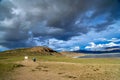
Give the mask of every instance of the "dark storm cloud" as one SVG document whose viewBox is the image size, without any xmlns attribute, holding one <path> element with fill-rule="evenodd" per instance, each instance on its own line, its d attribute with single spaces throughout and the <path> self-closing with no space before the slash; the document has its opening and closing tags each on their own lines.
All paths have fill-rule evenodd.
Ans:
<svg viewBox="0 0 120 80">
<path fill-rule="evenodd" d="M 6 17 L 10 17 L 11 16 L 10 12 L 10 8 L 9 7 L 5 7 L 7 6 L 1 3 L 3 2 L 0 2 L 0 20 L 4 19 Z"/>
<path fill-rule="evenodd" d="M 8 47 L 9 44 L 15 44 L 9 47 L 17 46 L 16 44 L 24 44 L 19 46 L 26 46 L 26 42 L 29 38 L 30 36 L 29 31 L 31 31 L 34 37 L 44 37 L 55 38 L 65 40 L 67 40 L 74 36 L 78 36 L 84 34 L 85 34 L 92 30 L 101 31 L 106 30 L 109 26 L 110 25 L 115 23 L 113 22 L 117 19 L 119 19 L 118 16 L 120 16 L 119 6 L 120 4 L 119 0 L 91 0 L 93 1 L 85 0 L 1 0 L 3 1 L 0 0 L 0 33 L 4 35 L 0 35 L 0 44 Z M 95 23 L 94 19 L 104 14 L 108 14 L 105 19 L 105 22 L 101 23 L 96 23 L 97 24 L 92 25 L 88 25 L 91 23 L 92 20 Z M 87 16 L 86 15 L 87 12 L 93 10 L 93 12 L 89 17 Z M 77 24 L 75 24 L 77 20 L 78 21 L 80 22 Z M 83 23 L 83 22 L 86 24 L 85 26 Z"/>
<path fill-rule="evenodd" d="M 88 18 L 84 16 L 83 21 L 85 19 L 91 22 L 91 21 L 95 20 L 93 21 L 96 22 L 95 18 L 97 18 L 98 16 L 99 20 L 101 19 L 99 18 L 101 15 L 105 15 L 107 16 L 103 16 L 101 17 L 106 17 L 104 20 L 102 18 L 101 21 L 103 20 L 103 22 L 105 19 L 105 22 L 101 23 L 96 23 L 96 25 L 92 26 L 90 26 L 94 29 L 96 29 L 94 30 L 98 32 L 101 31 L 108 29 L 109 25 L 111 25 L 115 23 L 115 20 L 119 20 L 120 16 L 119 18 L 120 14 L 120 10 L 119 12 L 120 4 L 119 0 L 97 0 L 97 5 L 95 5 L 94 12 L 94 13 Z"/>
</svg>

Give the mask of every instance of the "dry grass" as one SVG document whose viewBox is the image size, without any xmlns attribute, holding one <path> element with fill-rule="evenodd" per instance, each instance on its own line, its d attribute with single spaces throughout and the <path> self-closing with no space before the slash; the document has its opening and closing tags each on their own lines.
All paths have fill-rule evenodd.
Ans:
<svg viewBox="0 0 120 80">
<path fill-rule="evenodd" d="M 4 75 L 0 75 L 0 80 L 120 80 L 120 59 L 114 58 L 116 59 L 111 58 L 107 59 L 108 58 L 101 59 L 103 58 L 95 59 L 75 59 L 66 57 L 48 56 L 36 56 L 37 60 L 35 63 L 31 61 L 32 57 L 35 57 L 33 56 L 29 56 L 29 59 L 31 60 L 26 61 L 22 60 L 25 58 L 22 56 L 18 57 L 12 56 L 6 57 L 0 57 L 0 62 L 2 66 L 0 66 L 0 71 L 4 71 L 0 73 L 5 73 L 6 71 L 10 69 L 9 74 Z M 5 77 L 8 79 L 1 79 L 1 77 Z M 15 64 L 21 64 L 19 65 L 13 65 L 13 63 Z M 19 66 L 24 65 L 24 67 L 20 67 Z M 8 75 L 12 73 L 12 76 L 10 75 L 11 76 Z M 11 70 L 13 68 L 14 68 L 16 69 Z M 19 68 L 17 68 L 15 67 L 19 67 Z M 16 62 L 17 60 L 17 63 Z"/>
<path fill-rule="evenodd" d="M 24 67 L 22 67 L 18 69 L 16 69 L 15 74 L 17 73 L 19 75 L 17 75 L 12 79 L 17 80 L 120 80 L 120 65 L 118 64 L 83 64 L 77 63 L 61 62 L 52 62 L 46 61 L 48 62 L 43 62 L 37 61 L 39 62 L 35 63 L 31 61 L 26 61 L 28 62 L 22 61 L 24 62 L 20 62 L 20 63 L 26 66 Z"/>
<path fill-rule="evenodd" d="M 69 63 L 63 62 L 61 63 L 57 62 L 58 63 L 54 62 L 49 63 L 51 62 L 48 62 L 44 63 L 40 63 L 38 67 L 41 68 L 39 67 L 44 66 L 48 67 L 48 70 L 53 74 L 58 74 L 60 77 L 65 79 L 66 80 L 70 79 L 71 80 L 119 80 L 120 78 L 120 74 L 119 76 L 120 70 L 120 65 L 106 64 L 102 65 L 104 64 L 100 65 L 102 64 L 85 64 Z"/>
</svg>

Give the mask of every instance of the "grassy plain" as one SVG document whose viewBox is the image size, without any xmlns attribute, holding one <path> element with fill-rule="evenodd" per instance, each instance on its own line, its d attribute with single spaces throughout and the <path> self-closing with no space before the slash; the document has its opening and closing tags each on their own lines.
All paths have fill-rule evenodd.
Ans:
<svg viewBox="0 0 120 80">
<path fill-rule="evenodd" d="M 3 55 L 5 56 L 0 56 L 0 80 L 29 80 L 27 79 L 32 80 L 49 80 L 48 78 L 48 77 L 51 78 L 50 80 L 120 80 L 120 58 L 78 58 L 80 59 L 67 57 L 59 56 L 29 56 L 29 59 L 27 63 L 30 65 L 22 63 L 24 62 L 24 56 L 15 56 L 17 55 L 11 56 L 7 56 Z M 32 62 L 32 58 L 35 57 L 37 58 L 37 62 L 35 63 Z M 21 79 L 20 75 L 22 76 L 25 76 L 26 73 L 28 73 L 28 75 L 26 75 L 25 79 Z M 31 78 L 27 77 L 31 75 L 31 74 L 36 76 L 39 78 L 34 77 L 34 76 Z M 28 69 L 29 69 L 29 71 L 25 71 Z M 16 73 L 20 74 L 18 75 Z M 29 72 L 30 71 L 32 72 Z"/>
</svg>

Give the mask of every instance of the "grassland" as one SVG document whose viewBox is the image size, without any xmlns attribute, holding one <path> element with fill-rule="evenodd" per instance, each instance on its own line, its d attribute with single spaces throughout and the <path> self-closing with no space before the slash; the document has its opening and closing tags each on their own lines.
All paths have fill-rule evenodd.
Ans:
<svg viewBox="0 0 120 80">
<path fill-rule="evenodd" d="M 21 67 L 24 65 L 14 63 L 17 61 L 21 61 L 22 59 L 22 57 L 18 57 L 8 56 L 0 56 L 0 80 L 4 80 L 11 79 L 12 74 L 11 76 L 12 72 L 13 74 L 14 69 L 19 68 L 17 67 Z"/>
<path fill-rule="evenodd" d="M 33 57 L 35 57 L 37 58 L 37 62 L 35 64 L 37 63 L 37 65 L 33 67 L 35 68 L 30 68 L 30 69 L 32 72 L 28 72 L 30 75 L 27 76 L 29 76 L 32 74 L 34 75 L 43 75 L 45 76 L 44 77 L 48 76 L 52 78 L 55 77 L 57 77 L 51 80 L 120 80 L 120 59 L 118 58 L 92 58 L 88 59 L 82 58 L 83 59 L 79 58 L 80 59 L 66 57 L 60 56 L 29 56 L 29 60 L 31 61 Z M 28 69 L 28 68 L 26 64 L 18 63 L 16 62 L 20 62 L 24 61 L 24 56 L 0 56 L 0 80 L 8 80 L 9 77 L 9 80 L 15 79 L 13 80 L 19 80 L 18 78 L 14 79 L 14 76 L 11 74 L 14 74 L 16 70 L 20 70 L 17 72 L 23 76 L 26 75 L 20 72 L 19 71 Z M 39 77 L 43 80 L 47 80 L 47 78 Z M 33 64 L 35 63 L 27 62 Z M 28 79 L 26 76 L 26 80 Z M 36 74 L 33 74 L 33 73 L 34 72 Z M 45 73 L 47 75 L 44 75 Z M 33 77 L 32 79 L 34 79 Z M 52 76 L 54 77 L 51 77 Z"/>
</svg>

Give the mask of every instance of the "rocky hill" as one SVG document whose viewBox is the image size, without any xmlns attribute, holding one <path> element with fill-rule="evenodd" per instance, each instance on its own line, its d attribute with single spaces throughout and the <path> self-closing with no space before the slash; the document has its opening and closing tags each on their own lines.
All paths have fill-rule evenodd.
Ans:
<svg viewBox="0 0 120 80">
<path fill-rule="evenodd" d="M 38 56 L 36 55 L 52 55 L 57 56 L 61 55 L 61 54 L 51 49 L 51 48 L 39 46 L 39 47 L 26 48 L 22 48 L 18 49 L 5 51 L 0 53 L 0 55 L 6 55 L 10 56 L 9 55 L 17 56 L 24 55 L 22 56 L 28 55 L 32 55 L 30 56 L 34 55 Z"/>
</svg>

